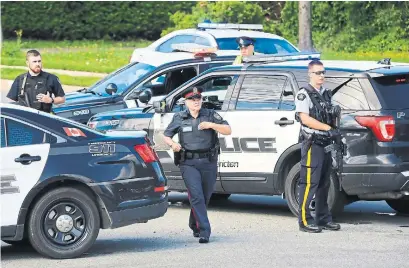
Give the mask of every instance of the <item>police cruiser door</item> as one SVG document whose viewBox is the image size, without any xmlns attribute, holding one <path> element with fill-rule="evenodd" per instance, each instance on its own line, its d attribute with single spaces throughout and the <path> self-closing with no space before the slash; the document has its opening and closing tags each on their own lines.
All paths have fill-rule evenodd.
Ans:
<svg viewBox="0 0 409 268">
<path fill-rule="evenodd" d="M 234 99 L 231 100 L 228 112 L 224 117 L 232 127 L 232 136 L 220 136 L 221 148 L 221 154 L 219 160 L 219 170 L 223 187 L 227 192 L 238 193 L 274 193 L 274 180 L 276 176 L 272 173 L 279 158 L 286 149 L 298 143 L 300 124 L 295 120 L 294 87 L 292 76 L 287 73 L 265 73 L 261 74 L 246 72 L 239 80 L 243 79 L 241 87 L 237 86 L 233 94 Z"/>
<path fill-rule="evenodd" d="M 17 221 L 21 206 L 25 198 L 29 192 L 38 181 L 43 171 L 49 153 L 50 143 L 45 143 L 49 136 L 41 130 L 17 120 L 1 116 L 1 146 L 0 150 L 1 168 L 1 215 L 2 237 L 9 235 L 3 232 L 8 230 L 2 228 L 6 226 L 13 226 L 17 225 Z"/>
<path fill-rule="evenodd" d="M 237 81 L 239 76 L 237 75 L 226 73 L 219 73 L 216 75 L 209 74 L 202 77 L 198 80 L 193 81 L 171 95 L 169 95 L 163 103 L 168 112 L 164 113 L 156 112 L 154 115 L 149 127 L 149 132 L 153 134 L 154 147 L 157 152 L 166 175 L 169 180 L 169 186 L 171 190 L 181 190 L 185 189 L 184 183 L 181 177 L 179 167 L 174 165 L 174 157 L 173 152 L 163 140 L 163 133 L 171 121 L 175 113 L 185 109 L 184 101 L 182 97 L 183 93 L 185 90 L 194 86 L 201 86 L 205 91 L 201 94 L 205 96 L 202 107 L 218 110 L 217 111 L 223 118 L 225 109 L 222 109 L 226 96 L 230 96 Z M 216 184 L 216 189 L 221 189 L 221 185 L 219 179 Z M 176 134 L 173 138 L 174 142 L 178 142 L 178 136 Z"/>
</svg>

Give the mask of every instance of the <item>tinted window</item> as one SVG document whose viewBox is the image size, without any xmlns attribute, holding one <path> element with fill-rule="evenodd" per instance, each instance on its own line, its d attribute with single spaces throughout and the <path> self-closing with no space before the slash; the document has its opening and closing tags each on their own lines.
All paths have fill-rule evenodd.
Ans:
<svg viewBox="0 0 409 268">
<path fill-rule="evenodd" d="M 157 51 L 168 53 L 173 51 L 172 45 L 174 44 L 187 43 L 193 43 L 195 39 L 195 36 L 189 35 L 178 35 L 166 41 L 160 45 L 157 49 Z"/>
<path fill-rule="evenodd" d="M 297 49 L 293 47 L 290 43 L 284 40 L 277 39 L 261 38 L 257 38 L 255 44 L 255 52 L 266 54 L 290 53 L 297 52 Z M 238 46 L 236 42 L 236 38 L 217 38 L 216 41 L 220 50 L 238 50 Z"/>
<path fill-rule="evenodd" d="M 195 38 L 194 36 L 194 41 L 192 41 L 196 44 L 207 46 L 210 46 L 210 42 L 205 38 L 204 37 L 196 36 Z"/>
<path fill-rule="evenodd" d="M 13 146 L 31 145 L 35 144 L 39 144 L 47 142 L 47 136 L 44 132 L 40 130 L 10 119 L 6 119 L 6 127 L 7 145 L 8 147 Z"/>
<path fill-rule="evenodd" d="M 280 101 L 284 87 L 286 85 L 287 77 L 283 76 L 246 75 L 239 93 L 238 100 L 236 106 L 236 110 L 261 110 L 270 110 L 279 109 Z"/>
<path fill-rule="evenodd" d="M 334 104 L 339 105 L 342 109 L 347 110 L 368 110 L 370 109 L 366 98 L 360 83 L 358 79 L 353 79 L 341 87 L 333 96 L 332 100 Z M 332 90 L 333 90 L 349 79 L 345 78 L 327 78 L 324 86 Z"/>
<path fill-rule="evenodd" d="M 384 104 L 386 109 L 400 109 L 409 108 L 409 74 L 402 75 L 386 76 L 374 78 L 374 82 L 373 84 L 380 99 L 383 99 Z"/>
<path fill-rule="evenodd" d="M 4 120 L 2 117 L 0 120 L 1 124 L 0 122 L 0 142 L 1 146 L 0 147 L 4 147 L 6 146 L 5 133 L 5 125 Z"/>
<path fill-rule="evenodd" d="M 92 91 L 102 96 L 110 96 L 105 90 L 108 84 L 112 83 L 116 84 L 118 89 L 116 94 L 119 94 L 126 90 L 132 84 L 146 74 L 156 69 L 157 67 L 143 63 L 138 63 L 131 65 L 127 68 L 123 69 L 117 73 L 111 75 L 107 78 L 95 84 L 88 89 L 88 91 Z"/>
</svg>

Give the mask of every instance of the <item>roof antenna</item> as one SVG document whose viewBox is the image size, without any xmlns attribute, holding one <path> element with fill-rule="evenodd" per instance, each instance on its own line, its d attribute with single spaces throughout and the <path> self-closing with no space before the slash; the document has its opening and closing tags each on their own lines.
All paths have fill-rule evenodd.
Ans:
<svg viewBox="0 0 409 268">
<path fill-rule="evenodd" d="M 385 58 L 377 62 L 379 64 L 391 65 L 391 58 Z"/>
</svg>

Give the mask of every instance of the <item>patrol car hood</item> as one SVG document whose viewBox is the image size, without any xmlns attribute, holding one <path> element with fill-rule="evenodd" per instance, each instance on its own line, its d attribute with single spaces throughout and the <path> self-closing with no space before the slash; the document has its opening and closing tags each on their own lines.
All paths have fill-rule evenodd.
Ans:
<svg viewBox="0 0 409 268">
<path fill-rule="evenodd" d="M 95 95 L 90 93 L 78 92 L 74 92 L 66 94 L 66 100 L 64 104 L 58 105 L 54 105 L 53 108 L 54 112 L 57 113 L 68 110 L 81 108 L 84 107 L 89 107 L 91 103 L 91 105 L 93 105 L 101 103 L 105 103 L 112 99 L 112 96 L 103 96 Z"/>
<path fill-rule="evenodd" d="M 154 113 L 148 113 L 144 112 L 149 109 L 146 107 L 144 108 L 130 108 L 113 111 L 104 112 L 96 114 L 93 116 L 91 121 L 115 120 L 119 119 L 140 118 L 150 118 L 152 117 Z"/>
</svg>

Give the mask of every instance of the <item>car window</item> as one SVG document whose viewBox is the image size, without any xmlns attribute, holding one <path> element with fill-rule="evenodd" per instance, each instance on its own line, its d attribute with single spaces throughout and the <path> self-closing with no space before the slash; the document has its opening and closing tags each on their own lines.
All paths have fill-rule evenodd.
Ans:
<svg viewBox="0 0 409 268">
<path fill-rule="evenodd" d="M 287 77 L 285 76 L 263 75 L 245 75 L 239 94 L 236 106 L 236 110 L 274 110 L 279 109 L 280 102 L 285 85 L 286 87 Z"/>
<path fill-rule="evenodd" d="M 298 52 L 297 49 L 292 46 L 288 41 L 279 39 L 265 38 L 256 38 L 255 47 L 255 52 L 266 54 L 290 53 Z M 217 38 L 216 41 L 220 50 L 238 50 L 238 45 L 235 38 Z"/>
<path fill-rule="evenodd" d="M 238 79 L 239 75 L 223 75 L 210 77 L 200 81 L 190 87 L 198 86 L 203 88 L 203 107 L 206 108 L 218 110 L 221 110 L 228 90 L 232 89 L 235 85 Z M 173 112 L 180 111 L 184 109 L 184 98 L 180 98 L 174 106 L 172 110 Z"/>
<path fill-rule="evenodd" d="M 344 110 L 369 110 L 370 108 L 360 83 L 358 79 L 353 79 L 341 87 L 333 96 L 332 100 L 333 104 L 338 105 Z M 339 86 L 348 80 L 347 78 L 327 78 L 325 82 L 324 86 L 332 90 Z"/>
<path fill-rule="evenodd" d="M 50 135 L 38 129 L 22 123 L 6 118 L 5 121 L 5 129 L 7 141 L 7 147 L 16 146 L 33 145 L 35 144 L 50 143 L 51 140 L 55 140 Z"/>
<path fill-rule="evenodd" d="M 143 77 L 146 74 L 156 69 L 156 67 L 148 64 L 142 63 L 136 63 L 126 68 L 102 82 L 98 82 L 89 88 L 88 87 L 88 91 L 92 91 L 99 95 L 104 96 L 110 96 L 105 90 L 108 84 L 112 83 L 116 85 L 118 89 L 116 94 L 120 94 L 123 92 L 139 79 Z"/>
<path fill-rule="evenodd" d="M 295 110 L 295 106 L 294 95 L 293 89 L 291 83 L 289 79 L 287 79 L 286 82 L 280 102 L 279 110 L 286 110 L 288 111 Z"/>
<path fill-rule="evenodd" d="M 195 36 L 191 35 L 180 35 L 173 37 L 166 41 L 159 46 L 158 45 L 157 51 L 167 53 L 169 53 L 173 51 L 172 45 L 174 44 L 187 43 L 193 43 L 195 39 Z"/>
<path fill-rule="evenodd" d="M 378 95 L 383 101 L 384 108 L 389 109 L 405 109 L 409 108 L 409 74 L 401 74 L 397 75 L 392 75 L 376 77 L 371 81 L 375 88 Z"/>
<path fill-rule="evenodd" d="M 0 145 L 1 145 L 0 147 L 2 148 L 6 146 L 5 131 L 5 123 L 4 118 L 0 118 L 0 137 L 1 135 L 0 140 Z"/>
<path fill-rule="evenodd" d="M 193 43 L 206 46 L 210 46 L 211 45 L 208 39 L 204 38 L 205 37 L 195 36 L 194 39 Z"/>
</svg>

